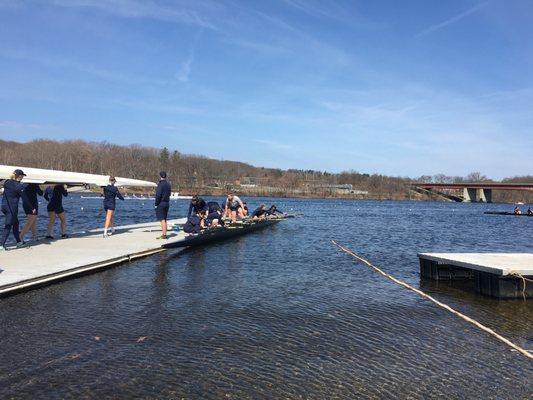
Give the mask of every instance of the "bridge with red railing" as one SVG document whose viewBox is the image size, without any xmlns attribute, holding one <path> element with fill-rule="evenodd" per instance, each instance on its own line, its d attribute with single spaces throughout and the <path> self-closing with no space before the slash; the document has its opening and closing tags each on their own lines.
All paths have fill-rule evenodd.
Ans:
<svg viewBox="0 0 533 400">
<path fill-rule="evenodd" d="M 455 201 L 474 202 L 492 202 L 492 190 L 510 190 L 533 191 L 533 183 L 515 183 L 487 182 L 472 182 L 450 183 L 413 182 L 410 186 L 416 190 L 431 192 L 441 195 Z M 445 192 L 440 192 L 443 190 L 447 191 L 456 190 L 463 190 L 463 195 L 455 195 Z"/>
</svg>

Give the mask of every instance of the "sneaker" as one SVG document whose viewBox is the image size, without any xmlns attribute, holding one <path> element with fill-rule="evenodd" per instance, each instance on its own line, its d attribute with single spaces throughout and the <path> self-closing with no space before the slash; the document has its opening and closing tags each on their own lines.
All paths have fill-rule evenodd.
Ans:
<svg viewBox="0 0 533 400">
<path fill-rule="evenodd" d="M 50 235 L 46 235 L 45 238 L 46 239 L 54 239 L 54 237 Z"/>
<path fill-rule="evenodd" d="M 0 247 L 0 253 L 8 251 L 7 250 L 5 247 L 1 246 Z"/>
<path fill-rule="evenodd" d="M 162 239 L 162 240 L 166 240 L 167 238 L 167 236 L 166 235 L 162 235 L 156 238 L 159 240 Z"/>
<path fill-rule="evenodd" d="M 65 239 L 63 238 L 68 238 L 69 237 L 68 234 L 63 234 L 62 233 L 61 238 Z"/>
<path fill-rule="evenodd" d="M 21 248 L 25 246 L 26 244 L 26 242 L 24 241 L 19 241 L 21 242 L 17 242 L 16 246 L 17 248 Z"/>
</svg>

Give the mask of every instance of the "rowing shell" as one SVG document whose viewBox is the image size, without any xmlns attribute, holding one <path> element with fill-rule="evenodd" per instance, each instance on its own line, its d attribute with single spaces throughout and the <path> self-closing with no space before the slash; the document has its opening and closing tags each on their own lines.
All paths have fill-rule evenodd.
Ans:
<svg viewBox="0 0 533 400">
<path fill-rule="evenodd" d="M 528 213 L 520 214 L 516 214 L 512 212 L 501 212 L 491 211 L 487 211 L 483 213 L 485 214 L 494 215 L 505 215 L 516 216 L 520 216 L 533 217 L 533 214 L 526 214 Z"/>
<path fill-rule="evenodd" d="M 166 244 L 162 244 L 164 248 L 176 248 L 198 246 L 239 236 L 266 228 L 266 227 L 271 226 L 285 219 L 286 218 L 277 218 L 273 219 L 268 219 L 229 225 L 230 226 L 209 229 L 204 231 L 199 234 L 189 236 L 181 240 Z"/>
</svg>

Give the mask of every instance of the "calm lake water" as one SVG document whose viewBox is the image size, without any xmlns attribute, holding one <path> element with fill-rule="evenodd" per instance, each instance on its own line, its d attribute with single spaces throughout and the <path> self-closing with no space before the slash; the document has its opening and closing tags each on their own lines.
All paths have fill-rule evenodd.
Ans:
<svg viewBox="0 0 533 400">
<path fill-rule="evenodd" d="M 394 275 L 431 294 L 528 349 L 533 349 L 533 303 L 519 300 L 500 301 L 471 293 L 462 286 L 420 281 L 417 253 L 427 251 L 472 251 L 533 252 L 533 218 L 482 215 L 484 210 L 513 210 L 511 205 L 323 200 L 249 199 L 250 209 L 262 202 L 277 204 L 282 210 L 306 213 L 303 218 L 285 221 L 271 228 L 234 240 L 187 251 L 158 254 L 99 273 L 0 300 L 0 398 L 126 398 L 271 399 L 440 398 L 526 399 L 533 395 L 533 363 L 488 335 L 352 260 L 331 245 L 332 238 Z M 71 197 L 65 203 L 72 231 L 97 226 L 101 219 L 101 201 Z M 153 203 L 134 200 L 118 204 L 117 224 L 124 224 L 152 220 Z M 172 218 L 185 215 L 188 201 L 177 201 L 171 211 Z"/>
</svg>

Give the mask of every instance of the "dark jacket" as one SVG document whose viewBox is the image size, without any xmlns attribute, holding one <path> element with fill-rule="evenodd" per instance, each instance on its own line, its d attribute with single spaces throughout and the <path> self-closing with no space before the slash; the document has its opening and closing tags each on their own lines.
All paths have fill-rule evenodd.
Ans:
<svg viewBox="0 0 533 400">
<path fill-rule="evenodd" d="M 171 185 L 165 180 L 160 180 L 157 186 L 155 200 L 155 205 L 156 207 L 163 203 L 168 205 L 169 201 L 170 201 L 171 189 Z"/>
<path fill-rule="evenodd" d="M 61 210 L 62 206 L 63 197 L 67 197 L 68 193 L 62 184 L 58 184 L 53 187 L 53 190 L 50 186 L 46 188 L 44 194 L 44 198 L 49 202 L 47 207 L 48 211 Z"/>
<path fill-rule="evenodd" d="M 186 223 L 185 223 L 183 227 L 183 231 L 186 233 L 200 233 L 201 229 L 201 219 L 198 215 L 194 214 L 188 218 L 188 219 Z"/>
<path fill-rule="evenodd" d="M 31 206 L 31 210 L 36 209 L 38 209 L 38 201 L 37 196 L 43 196 L 43 192 L 38 184 L 34 183 L 30 183 L 25 186 L 23 197 L 24 195 Z"/>
<path fill-rule="evenodd" d="M 18 213 L 18 209 L 19 201 L 21 197 L 25 206 L 31 207 L 31 204 L 29 203 L 27 198 L 24 194 L 24 192 L 26 185 L 12 179 L 9 179 L 4 182 L 4 191 L 2 199 L 2 208 L 9 210 L 12 214 L 17 215 Z"/>
<path fill-rule="evenodd" d="M 194 209 L 195 214 L 196 213 L 197 213 L 204 210 L 207 210 L 207 203 L 201 198 L 199 198 L 195 205 L 193 202 L 190 203 L 188 212 L 187 217 L 189 217 L 192 213 Z"/>
<path fill-rule="evenodd" d="M 117 196 L 120 200 L 124 200 L 124 198 L 120 192 L 118 188 L 113 185 L 110 184 L 105 187 L 104 186 L 103 192 L 104 198 L 103 203 L 104 207 L 110 209 L 114 209 L 116 204 L 116 200 Z"/>
</svg>

